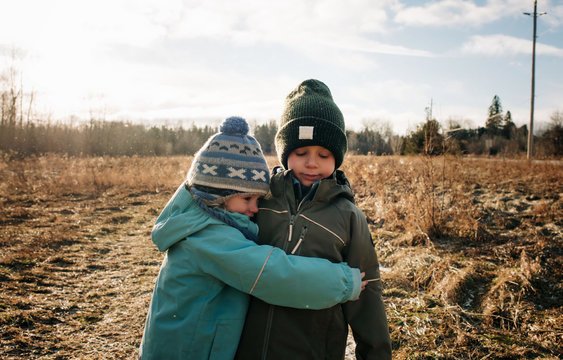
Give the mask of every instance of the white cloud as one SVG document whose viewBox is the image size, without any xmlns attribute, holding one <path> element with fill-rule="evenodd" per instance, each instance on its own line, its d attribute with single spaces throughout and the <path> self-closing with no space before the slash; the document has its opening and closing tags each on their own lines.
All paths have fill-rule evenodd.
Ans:
<svg viewBox="0 0 563 360">
<path fill-rule="evenodd" d="M 556 5 L 548 7 L 539 5 L 538 12 L 547 12 L 547 15 L 540 17 L 541 21 L 546 23 L 552 27 L 560 27 L 563 23 L 563 5 Z"/>
<path fill-rule="evenodd" d="M 24 84 L 38 93 L 37 101 L 47 100 L 60 111 L 57 116 L 93 111 L 111 118 L 219 118 L 235 114 L 258 120 L 278 118 L 286 95 L 306 76 L 326 81 L 346 115 L 347 125 L 359 124 L 366 119 L 378 119 L 403 128 L 422 120 L 431 97 L 454 104 L 442 116 L 471 116 L 471 102 L 475 103 L 476 91 L 469 90 L 488 65 L 486 56 L 531 54 L 531 39 L 525 39 L 508 22 L 517 18 L 526 26 L 532 24 L 522 11 L 532 11 L 532 0 L 408 0 L 295 0 L 273 1 L 251 0 L 121 0 L 78 1 L 74 0 L 19 0 L 0 3 L 0 51 L 6 52 L 13 43 L 25 53 Z M 554 64 L 562 55 L 559 27 L 563 18 L 563 6 L 554 1 L 541 0 L 538 11 L 549 11 L 540 21 L 537 54 L 557 57 L 549 60 Z M 483 62 L 468 62 L 466 57 L 451 57 L 451 67 L 440 59 L 424 59 L 436 56 L 432 51 L 442 51 L 449 44 L 456 44 L 458 54 L 484 56 Z M 513 89 L 527 95 L 529 87 L 527 80 L 522 89 Z M 559 72 L 551 70 L 553 82 L 559 81 Z M 473 26 L 494 35 L 478 34 Z M 508 61 L 523 61 L 524 57 L 514 57 Z M 561 91 L 555 90 L 552 97 L 560 96 Z M 463 41 L 469 30 L 473 36 Z M 475 112 L 480 120 L 481 109 Z"/>
<path fill-rule="evenodd" d="M 473 3 L 465 1 L 445 0 L 444 1 L 434 2 L 424 6 L 412 7 L 408 7 L 397 13 L 394 20 L 398 23 L 413 26 L 435 26 L 440 27 L 446 25 L 458 25 L 490 22 L 497 17 L 494 13 L 490 13 L 483 7 L 479 7 Z"/>
<path fill-rule="evenodd" d="M 366 0 L 357 0 L 345 3 L 341 1 L 313 1 L 291 0 L 280 2 L 266 2 L 254 0 L 231 2 L 219 0 L 208 0 L 206 1 L 193 1 L 183 8 L 181 21 L 171 28 L 172 35 L 178 37 L 192 37 L 196 36 L 213 37 L 222 36 L 228 39 L 245 38 L 249 41 L 263 41 L 284 43 L 299 42 L 306 42 L 310 39 L 321 38 L 329 38 L 333 35 L 341 33 L 353 34 L 385 31 L 386 13 L 382 4 L 374 4 Z"/>
<path fill-rule="evenodd" d="M 227 41 L 236 46 L 278 45 L 301 53 L 311 59 L 340 66 L 347 65 L 359 70 L 371 69 L 377 66 L 369 55 L 375 53 L 414 56 L 432 56 L 427 51 L 377 41 L 377 37 L 388 30 L 389 21 L 387 11 L 398 6 L 397 0 L 389 0 L 374 2 L 370 0 L 353 0 L 345 2 L 338 0 L 327 0 L 268 2 L 257 0 L 229 1 L 221 0 L 195 0 L 190 1 L 172 0 L 107 0 L 79 2 L 68 0 L 49 2 L 22 0 L 10 5 L 10 12 L 0 10 L 0 45 L 15 43 L 32 57 L 49 64 L 49 73 L 72 72 L 78 68 L 85 68 L 91 74 L 99 62 L 98 57 L 107 55 L 108 50 L 124 45 L 130 47 L 149 48 L 155 43 L 163 39 L 203 39 Z M 334 49 L 344 50 L 335 54 Z M 30 7 L 37 11 L 29 12 Z"/>
<path fill-rule="evenodd" d="M 531 54 L 532 50 L 532 41 L 500 34 L 483 36 L 479 35 L 473 36 L 466 42 L 462 45 L 461 50 L 462 54 L 495 56 L 502 56 L 524 54 Z M 563 50 L 556 47 L 539 43 L 536 43 L 536 54 L 549 55 L 563 57 Z"/>
<path fill-rule="evenodd" d="M 10 4 L 9 10 L 3 9 L 0 14 L 0 43 L 16 42 L 20 45 L 31 50 L 37 50 L 41 52 L 50 51 L 54 46 L 56 50 L 63 50 L 67 48 L 68 53 L 74 45 L 93 47 L 102 44 L 111 43 L 146 44 L 165 33 L 164 24 L 170 20 L 171 16 L 167 10 L 160 10 L 157 4 L 150 1 L 113 1 L 109 0 L 91 1 L 84 1 L 62 0 L 50 2 L 22 0 Z M 169 10 L 172 2 L 168 1 L 165 8 Z"/>
<path fill-rule="evenodd" d="M 435 56 L 431 52 L 424 50 L 413 49 L 398 45 L 387 44 L 358 37 L 347 39 L 340 37 L 340 41 L 332 41 L 323 43 L 327 46 L 333 46 L 348 50 L 366 53 L 375 53 L 393 55 L 415 56 L 430 57 Z"/>
<path fill-rule="evenodd" d="M 388 8 L 396 7 L 397 1 L 393 0 L 374 2 L 370 0 L 357 0 L 344 2 L 340 0 L 307 1 L 297 0 L 269 3 L 261 1 L 246 1 L 226 4 L 220 0 L 196 2 L 183 9 L 181 22 L 172 27 L 171 35 L 178 38 L 192 38 L 201 36 L 211 38 L 229 40 L 236 44 L 249 46 L 259 43 L 277 44 L 302 51 L 318 45 L 362 52 L 418 56 L 431 56 L 428 52 L 385 43 L 373 39 L 388 31 L 389 20 L 387 13 Z"/>
<path fill-rule="evenodd" d="M 421 6 L 403 7 L 395 16 L 394 21 L 400 24 L 412 26 L 431 26 L 435 27 L 452 26 L 478 26 L 484 24 L 490 23 L 504 17 L 508 17 L 517 15 L 521 15 L 522 10 L 530 8 L 530 2 L 527 0 L 488 0 L 484 6 L 478 6 L 474 1 L 462 0 L 440 0 L 442 1 L 431 2 Z"/>
</svg>

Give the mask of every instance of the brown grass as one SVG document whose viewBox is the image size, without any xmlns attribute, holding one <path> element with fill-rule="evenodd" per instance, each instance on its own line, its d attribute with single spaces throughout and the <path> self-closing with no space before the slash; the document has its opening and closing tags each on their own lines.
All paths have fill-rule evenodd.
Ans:
<svg viewBox="0 0 563 360">
<path fill-rule="evenodd" d="M 385 296 L 395 359 L 456 359 L 561 358 L 563 338 L 563 246 L 562 164 L 550 163 L 484 159 L 348 156 L 343 167 L 356 193 L 357 204 L 366 214 L 380 258 L 385 286 Z M 150 231 L 157 215 L 186 174 L 191 157 L 151 158 L 132 157 L 112 158 L 75 158 L 49 155 L 25 160 L 0 159 L 0 333 L 0 359 L 61 359 L 135 359 L 153 286 L 162 258 L 150 241 Z"/>
</svg>

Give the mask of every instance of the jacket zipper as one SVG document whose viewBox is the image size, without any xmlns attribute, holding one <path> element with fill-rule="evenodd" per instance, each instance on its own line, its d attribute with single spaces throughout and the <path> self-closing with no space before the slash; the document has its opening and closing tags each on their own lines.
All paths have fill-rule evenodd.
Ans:
<svg viewBox="0 0 563 360">
<path fill-rule="evenodd" d="M 304 226 L 301 232 L 297 243 L 293 249 L 291 253 L 291 254 L 295 254 L 297 250 L 301 244 L 304 239 L 305 235 L 306 234 L 308 229 L 307 226 Z"/>
<path fill-rule="evenodd" d="M 270 304 L 268 310 L 266 326 L 264 335 L 264 339 L 261 360 L 267 360 L 267 352 L 269 344 L 269 340 L 271 331 L 275 306 Z M 287 253 L 288 248 L 290 243 L 292 239 L 293 228 L 296 215 L 291 214 L 290 217 L 288 233 L 288 239 L 284 245 L 283 250 Z"/>
<path fill-rule="evenodd" d="M 274 307 L 275 306 L 270 304 L 267 319 L 266 327 L 264 336 L 264 340 L 262 354 L 261 358 L 262 360 L 266 360 L 267 358 L 267 352 L 269 344 L 269 341 L 272 323 L 273 319 Z"/>
<path fill-rule="evenodd" d="M 267 317 L 267 321 L 265 330 L 263 347 L 261 359 L 266 360 L 267 358 L 267 351 L 269 344 L 269 339 L 271 331 L 272 324 L 275 307 L 274 305 L 269 305 L 269 309 Z M 287 253 L 288 247 L 289 249 L 289 244 L 292 240 L 293 233 L 293 229 L 295 222 L 296 217 L 299 216 L 300 207 L 309 194 L 306 195 L 300 202 L 297 207 L 295 216 L 289 211 L 290 215 L 290 219 L 288 233 L 288 237 L 283 249 Z M 301 243 L 305 235 L 307 228 L 305 227 L 302 231 L 300 235 L 299 240 L 292 252 L 293 254 Z"/>
<path fill-rule="evenodd" d="M 291 239 L 295 218 L 299 216 L 303 216 L 300 214 L 301 208 L 301 207 L 310 194 L 310 191 L 299 203 L 296 210 L 296 214 L 291 216 L 290 223 L 290 236 L 289 241 L 291 241 Z M 291 254 L 295 254 L 298 248 L 301 244 L 304 239 L 305 235 L 307 231 L 307 227 L 305 225 L 302 229 L 298 239 L 297 243 L 291 252 Z"/>
</svg>

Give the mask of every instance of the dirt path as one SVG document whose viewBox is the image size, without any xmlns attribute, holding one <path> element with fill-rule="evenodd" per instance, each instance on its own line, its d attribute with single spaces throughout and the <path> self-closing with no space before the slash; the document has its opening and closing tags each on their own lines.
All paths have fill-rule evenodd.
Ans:
<svg viewBox="0 0 563 360">
<path fill-rule="evenodd" d="M 68 359 L 76 357 L 91 359 L 131 359 L 136 357 L 152 289 L 162 258 L 150 240 L 150 231 L 160 209 L 171 194 L 134 194 L 89 199 L 78 196 L 74 199 L 46 200 L 29 207 L 30 219 L 37 223 L 32 229 L 15 222 L 6 226 L 2 231 L 12 231 L 18 239 L 43 237 L 51 239 L 43 250 L 29 249 L 37 252 L 37 263 L 21 263 L 17 257 L 10 258 L 11 253 L 4 253 L 4 262 L 11 261 L 13 272 L 3 274 L 5 289 L 0 297 L 3 309 L 13 309 L 11 319 L 3 318 L 1 324 L 7 327 L 2 332 L 0 357 L 4 359 L 38 358 L 45 359 Z"/>
</svg>

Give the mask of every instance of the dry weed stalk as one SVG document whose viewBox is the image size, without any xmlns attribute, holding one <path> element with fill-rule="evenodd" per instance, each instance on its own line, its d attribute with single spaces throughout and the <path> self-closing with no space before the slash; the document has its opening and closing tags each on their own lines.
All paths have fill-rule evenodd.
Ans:
<svg viewBox="0 0 563 360">
<path fill-rule="evenodd" d="M 366 157 L 354 157 L 345 170 L 360 199 L 364 200 L 361 204 L 369 215 L 374 215 L 373 222 L 389 224 L 391 228 L 410 234 L 406 239 L 409 244 L 418 244 L 431 246 L 434 239 L 457 233 L 455 227 L 471 222 L 474 215 L 473 206 L 464 195 L 466 188 L 460 180 L 459 161 L 453 158 L 414 157 L 408 158 L 386 157 L 382 158 Z M 376 186 L 361 186 L 370 182 Z"/>
<path fill-rule="evenodd" d="M 536 261 L 529 259 L 525 250 L 521 252 L 519 268 L 503 268 L 494 281 L 492 286 L 486 295 L 483 304 L 483 313 L 489 326 L 497 327 L 504 330 L 517 329 L 527 325 L 530 320 L 530 307 L 524 298 L 533 294 L 537 291 L 532 284 L 533 278 L 540 272 L 541 267 Z"/>
</svg>

